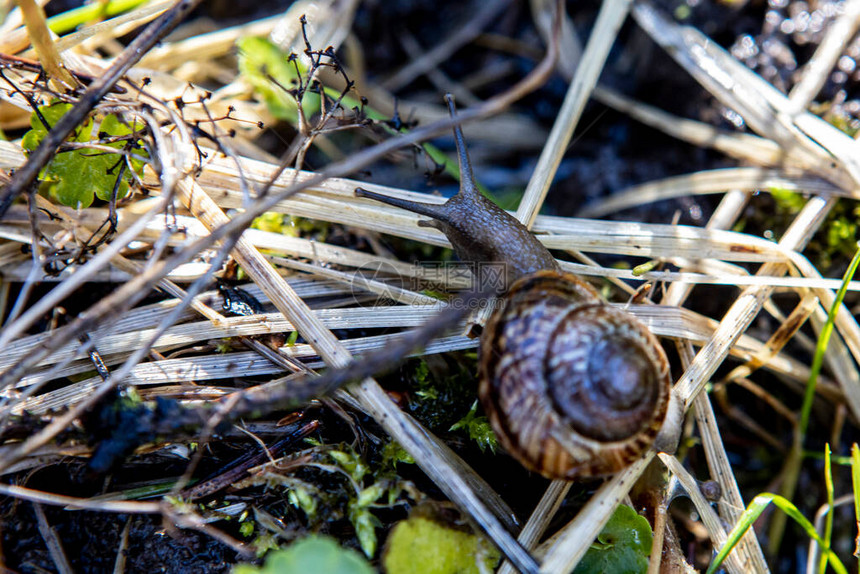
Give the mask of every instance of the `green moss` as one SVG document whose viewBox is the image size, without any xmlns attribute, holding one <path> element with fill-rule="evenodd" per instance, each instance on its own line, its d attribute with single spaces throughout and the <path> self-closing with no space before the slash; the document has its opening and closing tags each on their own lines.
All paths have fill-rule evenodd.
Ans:
<svg viewBox="0 0 860 574">
<path fill-rule="evenodd" d="M 245 521 L 240 524 L 239 530 L 241 535 L 246 538 L 251 536 L 255 530 L 255 526 L 253 521 Z"/>
<path fill-rule="evenodd" d="M 408 377 L 411 381 L 411 399 L 409 403 L 410 413 L 433 431 L 446 431 L 468 413 L 470 407 L 474 401 L 476 391 L 474 379 L 475 366 L 470 359 L 462 363 L 433 363 L 435 367 L 431 370 L 427 361 L 410 362 Z"/>
<path fill-rule="evenodd" d="M 425 517 L 415 517 L 399 522 L 389 535 L 383 560 L 384 571 L 390 574 L 474 574 L 494 569 L 499 560 L 499 552 L 483 539 L 471 533 L 453 529 Z"/>
<path fill-rule="evenodd" d="M 349 475 L 354 488 L 360 490 L 349 490 L 349 501 L 347 505 L 347 517 L 354 527 L 359 544 L 368 558 L 372 558 L 376 554 L 378 543 L 376 530 L 383 525 L 371 510 L 395 506 L 405 490 L 412 491 L 411 487 L 400 480 L 393 468 L 393 459 L 383 456 L 381 465 L 371 468 L 362 457 L 350 448 L 347 447 L 341 450 L 333 450 L 328 453 L 341 469 Z"/>
<path fill-rule="evenodd" d="M 398 443 L 394 441 L 384 444 L 382 451 L 382 467 L 389 467 L 396 470 L 397 464 L 401 463 L 408 464 L 414 464 L 415 462 L 413 457 Z"/>
<path fill-rule="evenodd" d="M 860 218 L 860 209 L 856 203 L 842 200 L 831 209 L 825 222 L 804 251 L 816 267 L 825 271 L 850 259 L 856 248 L 857 223 Z M 767 189 L 774 202 L 775 208 L 767 207 L 755 210 L 747 217 L 741 220 L 733 227 L 734 231 L 742 232 L 748 227 L 755 229 L 771 230 L 778 235 L 785 224 L 786 219 L 794 217 L 806 204 L 807 198 L 803 194 L 783 188 L 771 188 Z"/>
<path fill-rule="evenodd" d="M 269 232 L 292 236 L 297 236 L 297 229 L 291 225 L 289 217 L 283 213 L 273 212 L 265 212 L 254 219 L 251 225 L 251 228 Z"/>
<path fill-rule="evenodd" d="M 833 105 L 835 102 L 829 101 L 815 105 L 814 103 L 810 108 L 811 112 L 822 116 L 824 120 L 851 137 L 854 138 L 860 130 L 860 120 L 852 116 L 843 105 Z"/>
<path fill-rule="evenodd" d="M 253 220 L 251 228 L 269 232 L 276 233 L 293 237 L 312 237 L 317 240 L 325 242 L 330 231 L 331 223 L 313 220 L 292 216 L 277 212 L 265 212 Z"/>
<path fill-rule="evenodd" d="M 477 408 L 478 404 L 475 400 L 468 414 L 451 426 L 450 431 L 454 431 L 462 429 L 468 433 L 470 439 L 476 442 L 482 453 L 488 450 L 494 454 L 499 447 L 498 440 L 486 416 L 481 416 L 477 415 Z"/>
<path fill-rule="evenodd" d="M 800 211 L 807 201 L 802 195 L 794 191 L 782 188 L 772 187 L 769 192 L 775 201 L 779 211 L 785 214 L 795 214 Z"/>
</svg>

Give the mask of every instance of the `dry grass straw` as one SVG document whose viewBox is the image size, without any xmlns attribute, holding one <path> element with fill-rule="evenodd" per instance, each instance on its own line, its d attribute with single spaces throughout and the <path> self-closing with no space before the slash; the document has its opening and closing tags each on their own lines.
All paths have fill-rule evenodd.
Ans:
<svg viewBox="0 0 860 574">
<path fill-rule="evenodd" d="M 678 25 L 644 3 L 632 8 L 637 23 L 716 98 L 742 115 L 757 135 L 727 133 L 629 100 L 595 84 L 630 4 L 627 0 L 607 0 L 577 69 L 563 51 L 560 69 L 576 73 L 518 213 L 552 250 L 620 255 L 675 262 L 680 272 L 653 271 L 640 275 L 599 266 L 564 263 L 567 268 L 586 275 L 667 283 L 663 306 L 637 305 L 629 308 L 657 334 L 676 340 L 685 365 L 674 391 L 678 400 L 694 411 L 713 479 L 721 484 L 725 496 L 717 508 L 725 529 L 706 504 L 694 496 L 694 482 L 674 457 L 661 453 L 659 459 L 690 492 L 715 547 L 720 547 L 744 505 L 703 388 L 729 354 L 776 372 L 797 389 L 808 379 L 809 366 L 744 333 L 749 324 L 770 301 L 774 289 L 795 292 L 799 300 L 820 302 L 810 313 L 814 326 L 822 322 L 839 281 L 824 278 L 800 252 L 839 197 L 858 197 L 860 162 L 856 142 L 805 110 L 857 23 L 856 1 L 834 25 L 801 83 L 788 99 L 692 29 Z M 393 292 L 401 304 L 383 308 L 314 309 L 308 304 L 352 296 L 352 273 L 320 267 L 333 264 L 349 270 L 386 262 L 404 277 L 415 272 L 410 265 L 342 247 L 250 229 L 239 238 L 232 253 L 276 313 L 227 319 L 214 309 L 217 299 L 210 291 L 188 301 L 195 311 L 176 312 L 177 325 L 159 327 L 185 294 L 165 276 L 158 284 L 178 299 L 125 311 L 91 334 L 109 366 L 123 365 L 124 384 L 181 386 L 194 381 L 228 379 L 238 370 L 247 375 L 278 374 L 281 369 L 249 351 L 204 356 L 165 358 L 137 364 L 135 357 L 144 345 L 159 353 L 213 339 L 298 330 L 311 344 L 282 349 L 292 357 L 309 359 L 311 366 L 345 367 L 354 355 L 387 345 L 391 336 L 334 338 L 330 330 L 374 326 L 398 329 L 414 327 L 437 312 L 430 299 L 404 288 Z M 707 228 L 537 216 L 586 100 L 593 97 L 692 145 L 709 146 L 752 165 L 686 175 L 641 185 L 583 212 L 584 217 L 604 214 L 654 201 L 697 194 L 725 194 Z M 242 187 L 266 183 L 279 166 L 263 159 L 225 158 L 212 153 L 195 174 L 195 153 L 188 132 L 161 133 L 161 163 L 172 171 L 162 198 L 128 204 L 118 209 L 118 236 L 50 293 L 4 328 L 0 342 L 8 350 L 0 360 L 4 370 L 53 338 L 52 333 L 23 336 L 27 328 L 69 294 L 115 267 L 133 276 L 145 270 L 119 253 L 133 242 L 182 249 L 229 224 L 225 211 L 250 209 Z M 534 572 L 539 565 L 522 548 L 534 548 L 568 490 L 563 483 L 553 483 L 516 542 L 505 528 L 513 522 L 507 504 L 450 449 L 395 406 L 372 378 L 350 389 L 355 402 L 411 453 L 423 470 L 523 569 Z M 436 245 L 448 245 L 439 231 L 418 227 L 416 216 L 352 196 L 358 182 L 334 177 L 322 181 L 310 172 L 285 170 L 270 188 L 270 197 L 311 181 L 304 190 L 273 205 L 272 210 Z M 27 368 L 7 391 L 3 414 L 83 406 L 103 384 L 96 377 L 39 395 L 40 385 L 91 369 L 77 343 L 68 343 Z M 580 513 L 545 545 L 540 572 L 567 572 L 585 553 L 595 536 L 656 453 L 652 453 L 605 483 Z M 773 186 L 814 194 L 778 243 L 729 230 L 752 191 Z M 161 45 L 146 56 L 134 74 L 148 74 L 147 67 L 170 75 L 179 61 L 206 61 L 224 54 L 243 34 L 271 32 L 280 21 L 273 18 Z M 847 309 L 841 309 L 827 359 L 835 381 L 822 380 L 818 391 L 831 400 L 845 400 L 854 416 L 860 419 L 860 380 L 854 363 L 860 358 L 860 329 Z M 33 264 L 14 253 L 19 244 L 32 244 L 27 211 L 13 209 L 0 224 L 0 259 L 15 277 L 27 277 Z M 728 313 L 718 321 L 682 308 L 685 300 L 696 284 L 736 285 L 740 291 Z M 67 240 L 90 232 L 106 215 L 98 209 L 80 211 L 51 207 L 61 218 L 40 221 L 46 234 Z M 42 445 L 73 419 L 74 409 L 24 449 L 2 453 L 9 472 L 44 452 Z M 732 572 L 768 570 L 753 534 L 746 536 L 726 566 Z M 108 41 L 111 27 L 86 28 L 58 41 L 62 49 Z M 159 215 L 171 189 L 185 210 L 176 217 L 185 232 L 168 229 Z M 425 354 L 472 347 L 476 343 L 459 335 L 431 342 Z M 156 504 L 99 502 L 92 508 L 126 512 L 162 512 Z M 73 504 L 66 500 L 0 485 L 1 492 L 43 504 Z M 19 146 L 0 144 L 0 167 L 10 169 L 24 162 Z M 326 282 L 283 277 L 267 259 L 326 278 Z M 114 24 L 148 20 L 165 6 L 153 2 Z M 391 195 L 434 202 L 442 199 L 364 183 L 363 187 Z M 248 89 L 236 83 L 215 97 L 223 103 Z M 181 267 L 188 280 L 203 276 L 206 265 Z M 346 18 L 326 34 L 345 35 L 352 23 Z M 361 284 L 370 292 L 393 291 L 379 281 Z M 426 53 L 421 70 L 432 68 L 435 51 Z M 23 107 L 21 98 L 6 93 L 4 99 Z M 736 263 L 760 265 L 753 275 Z M 579 41 L 567 34 L 561 43 L 575 46 Z M 456 46 L 459 37 L 452 35 L 444 49 Z"/>
</svg>

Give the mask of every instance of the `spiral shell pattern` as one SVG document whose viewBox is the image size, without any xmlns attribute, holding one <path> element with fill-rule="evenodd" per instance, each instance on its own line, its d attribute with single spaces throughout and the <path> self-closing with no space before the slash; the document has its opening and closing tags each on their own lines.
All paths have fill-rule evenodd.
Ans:
<svg viewBox="0 0 860 574">
<path fill-rule="evenodd" d="M 548 477 L 565 479 L 612 474 L 627 466 L 644 453 L 653 442 L 666 415 L 671 382 L 667 357 L 656 338 L 634 317 L 605 304 L 591 287 L 572 275 L 554 271 L 542 271 L 517 280 L 488 322 L 481 343 L 479 394 L 491 424 L 504 447 L 525 466 Z"/>
</svg>

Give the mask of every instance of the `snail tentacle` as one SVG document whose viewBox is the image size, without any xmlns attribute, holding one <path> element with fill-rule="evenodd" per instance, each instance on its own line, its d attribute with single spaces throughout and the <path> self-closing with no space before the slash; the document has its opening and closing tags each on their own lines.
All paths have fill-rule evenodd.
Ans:
<svg viewBox="0 0 860 574">
<path fill-rule="evenodd" d="M 468 152 L 460 123 L 454 125 L 453 129 L 460 173 L 460 195 L 472 201 L 476 201 L 479 197 L 483 197 L 478 188 L 473 172 L 471 162 Z M 449 113 L 452 118 L 456 117 L 456 109 L 454 99 L 451 94 L 446 94 L 445 99 L 449 109 Z"/>
<path fill-rule="evenodd" d="M 441 220 L 446 217 L 445 204 L 439 205 L 413 201 L 391 196 L 381 194 L 359 187 L 354 189 L 355 197 L 367 198 L 407 210 L 411 212 Z"/>
</svg>

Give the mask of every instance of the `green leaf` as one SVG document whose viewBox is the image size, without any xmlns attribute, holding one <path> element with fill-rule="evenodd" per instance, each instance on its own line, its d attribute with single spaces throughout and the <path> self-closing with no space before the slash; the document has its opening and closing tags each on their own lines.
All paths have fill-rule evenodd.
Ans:
<svg viewBox="0 0 860 574">
<path fill-rule="evenodd" d="M 415 460 L 400 444 L 395 441 L 392 441 L 385 444 L 382 450 L 382 467 L 389 467 L 396 469 L 398 463 L 411 464 L 415 464 Z"/>
<path fill-rule="evenodd" d="M 252 535 L 255 529 L 255 525 L 254 525 L 253 521 L 245 521 L 240 524 L 240 534 L 244 537 L 248 537 Z"/>
<path fill-rule="evenodd" d="M 273 551 L 268 554 L 264 566 L 260 567 L 244 564 L 233 567 L 233 574 L 306 574 L 310 573 L 327 574 L 373 574 L 373 569 L 357 551 L 341 548 L 337 542 L 330 538 L 321 536 L 312 536 L 296 542 L 285 549 Z"/>
<path fill-rule="evenodd" d="M 243 77 L 261 97 L 272 115 L 279 119 L 292 122 L 298 119 L 295 99 L 284 90 L 298 87 L 295 83 L 298 79 L 296 65 L 290 61 L 290 55 L 285 53 L 274 43 L 263 37 L 244 37 L 237 42 L 239 53 L 238 68 Z M 319 107 L 318 95 L 306 93 L 302 104 L 307 116 L 312 115 Z M 306 71 L 301 59 L 297 59 L 299 73 L 303 75 Z"/>
<path fill-rule="evenodd" d="M 632 271 L 633 276 L 640 276 L 652 271 L 660 264 L 660 260 L 652 260 L 643 264 L 635 266 Z"/>
<path fill-rule="evenodd" d="M 349 508 L 349 518 L 355 529 L 359 543 L 363 551 L 368 558 L 372 558 L 376 553 L 378 541 L 375 530 L 383 524 L 366 508 L 354 503 L 350 503 Z"/>
<path fill-rule="evenodd" d="M 91 205 L 95 196 L 105 201 L 110 200 L 120 172 L 120 165 L 124 160 L 121 155 L 94 149 L 81 149 L 58 152 L 40 174 L 50 196 L 61 204 L 76 208 L 85 208 Z M 68 141 L 79 143 L 97 142 L 101 136 L 116 137 L 130 135 L 134 131 L 111 113 L 101 119 L 97 133 L 95 133 L 95 123 L 91 118 L 78 127 L 70 136 Z M 35 150 L 47 134 L 48 129 L 34 112 L 30 119 L 31 129 L 22 137 L 22 147 L 27 151 Z M 49 126 L 54 126 L 73 105 L 65 103 L 55 103 L 38 109 Z M 133 179 L 131 174 L 126 173 L 117 190 L 117 199 L 122 198 L 129 192 L 129 182 Z M 132 169 L 138 174 L 142 173 L 143 163 L 140 159 L 131 158 Z M 125 142 L 115 142 L 105 145 L 121 151 Z M 138 155 L 146 155 L 139 151 Z"/>
<path fill-rule="evenodd" d="M 364 507 L 374 503 L 385 493 L 388 485 L 377 482 L 361 491 L 356 500 L 356 504 L 359 506 Z"/>
<path fill-rule="evenodd" d="M 301 508 L 309 519 L 315 519 L 318 507 L 316 498 L 304 488 L 297 486 L 289 491 L 287 495 L 289 503 L 296 508 Z"/>
<path fill-rule="evenodd" d="M 279 543 L 279 537 L 271 532 L 264 532 L 255 538 L 252 544 L 255 549 L 255 554 L 258 559 L 264 556 L 270 551 L 277 550 L 280 548 Z"/>
<path fill-rule="evenodd" d="M 349 503 L 349 518 L 355 529 L 358 540 L 366 556 L 371 559 L 376 553 L 377 543 L 376 529 L 383 524 L 366 508 L 384 495 L 388 488 L 386 484 L 378 482 L 360 491 L 357 498 Z"/>
<path fill-rule="evenodd" d="M 498 551 L 483 539 L 471 533 L 453 529 L 423 517 L 413 517 L 397 523 L 389 535 L 383 559 L 384 570 L 389 574 L 477 574 L 482 571 L 492 571 L 499 560 Z M 479 559 L 483 564 L 479 567 Z"/>
<path fill-rule="evenodd" d="M 642 573 L 647 572 L 653 537 L 650 525 L 646 519 L 638 514 L 629 506 L 619 505 L 606 525 L 575 570 L 575 574 L 601 573 L 605 572 L 622 573 Z"/>
<path fill-rule="evenodd" d="M 336 461 L 339 466 L 349 473 L 353 480 L 358 483 L 360 483 L 369 470 L 366 464 L 359 455 L 351 451 L 347 452 L 345 451 L 331 450 L 328 454 Z"/>
</svg>

